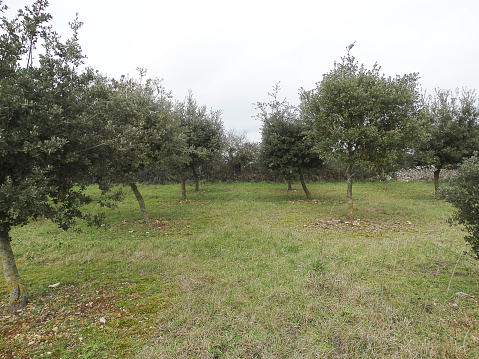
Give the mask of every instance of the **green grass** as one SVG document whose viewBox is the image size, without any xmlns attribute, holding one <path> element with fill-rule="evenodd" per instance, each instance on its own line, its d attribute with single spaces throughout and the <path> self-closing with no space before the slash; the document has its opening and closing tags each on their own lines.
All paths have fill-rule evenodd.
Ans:
<svg viewBox="0 0 479 359">
<path fill-rule="evenodd" d="M 461 228 L 448 226 L 447 219 L 453 211 L 447 203 L 435 200 L 432 184 L 392 182 L 386 191 L 378 181 L 353 185 L 357 221 L 346 224 L 345 183 L 318 183 L 310 185 L 314 201 L 306 201 L 299 185 L 290 193 L 285 184 L 249 183 L 204 184 L 198 193 L 188 192 L 189 201 L 181 202 L 179 185 L 157 186 L 140 186 L 151 220 L 149 224 L 142 224 L 138 206 L 132 193 L 108 215 L 106 226 L 100 229 L 83 228 L 83 233 L 63 233 L 45 220 L 14 230 L 14 249 L 21 274 L 29 286 L 31 301 L 27 309 L 15 315 L 3 314 L 0 332 L 0 351 L 20 357 L 91 358 L 318 358 L 479 358 L 478 305 L 475 297 L 478 291 L 478 265 L 469 255 L 459 255 L 465 248 Z M 457 297 L 456 292 L 469 293 L 468 297 Z M 59 282 L 55 289 L 47 286 Z"/>
</svg>

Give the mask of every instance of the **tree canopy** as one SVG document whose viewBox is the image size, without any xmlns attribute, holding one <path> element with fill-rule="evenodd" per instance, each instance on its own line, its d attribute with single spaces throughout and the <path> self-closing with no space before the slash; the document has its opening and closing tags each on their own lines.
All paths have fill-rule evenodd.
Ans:
<svg viewBox="0 0 479 359">
<path fill-rule="evenodd" d="M 259 165 L 260 149 L 260 144 L 256 142 L 248 140 L 245 132 L 239 133 L 232 130 L 226 133 L 224 140 L 224 147 L 222 156 L 223 166 L 222 172 L 223 172 L 222 180 L 247 181 L 254 181 L 258 179 L 261 170 Z"/>
</svg>

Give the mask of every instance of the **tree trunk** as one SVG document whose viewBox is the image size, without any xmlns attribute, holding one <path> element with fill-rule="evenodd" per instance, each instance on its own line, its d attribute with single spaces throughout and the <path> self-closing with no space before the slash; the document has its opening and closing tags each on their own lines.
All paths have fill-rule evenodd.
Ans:
<svg viewBox="0 0 479 359">
<path fill-rule="evenodd" d="M 382 176 L 384 180 L 383 181 L 383 189 L 386 190 L 388 189 L 388 185 L 389 181 L 388 176 L 385 172 L 386 171 L 382 170 Z"/>
<path fill-rule="evenodd" d="M 10 242 L 9 231 L 0 229 L 0 255 L 5 279 L 9 294 L 9 311 L 15 311 L 26 306 L 28 298 L 26 287 L 18 272 Z"/>
<path fill-rule="evenodd" d="M 347 176 L 347 195 L 348 213 L 348 217 L 351 222 L 354 218 L 354 209 L 353 205 L 352 186 L 353 183 L 352 178 L 352 166 L 348 165 L 346 174 Z"/>
<path fill-rule="evenodd" d="M 144 200 L 135 183 L 130 183 L 130 186 L 135 195 L 137 200 L 139 204 L 140 209 L 143 219 L 144 222 L 147 223 L 149 222 L 149 218 L 148 217 Z"/>
<path fill-rule="evenodd" d="M 192 167 L 192 173 L 194 178 L 195 184 L 195 192 L 199 192 L 199 177 L 198 173 L 194 167 Z"/>
<path fill-rule="evenodd" d="M 292 191 L 292 180 L 290 179 L 288 179 L 288 191 Z"/>
<path fill-rule="evenodd" d="M 438 199 L 439 197 L 439 177 L 441 169 L 439 166 L 434 172 L 434 176 L 435 194 L 435 198 Z"/>
<path fill-rule="evenodd" d="M 299 171 L 300 180 L 301 184 L 306 196 L 307 200 L 311 200 L 311 194 L 309 190 L 307 189 L 306 185 L 302 171 Z"/>
<path fill-rule="evenodd" d="M 182 196 L 182 200 L 186 200 L 187 199 L 186 194 L 187 194 L 186 189 L 186 178 L 183 176 L 181 176 L 181 184 Z"/>
</svg>

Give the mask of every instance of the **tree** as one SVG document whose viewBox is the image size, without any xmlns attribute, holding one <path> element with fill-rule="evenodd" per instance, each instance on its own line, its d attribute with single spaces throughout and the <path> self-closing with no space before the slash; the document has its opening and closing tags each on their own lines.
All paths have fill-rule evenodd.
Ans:
<svg viewBox="0 0 479 359">
<path fill-rule="evenodd" d="M 119 80 L 104 78 L 102 87 L 104 95 L 94 108 L 95 116 L 105 123 L 109 140 L 107 149 L 111 152 L 108 165 L 103 164 L 103 171 L 99 175 L 103 180 L 113 184 L 122 184 L 130 186 L 138 202 L 144 222 L 149 221 L 144 200 L 134 179 L 134 175 L 140 170 L 153 164 L 160 164 L 165 161 L 169 147 L 174 140 L 173 111 L 173 106 L 170 93 L 163 88 L 161 80 L 155 79 L 148 79 L 143 85 L 142 80 L 145 70 L 141 69 L 141 76 L 140 82 L 123 75 Z"/>
<path fill-rule="evenodd" d="M 322 165 L 319 155 L 314 149 L 314 146 L 308 135 L 310 129 L 307 123 L 299 118 L 298 110 L 285 100 L 279 101 L 278 96 L 280 88 L 278 84 L 273 87 L 273 92 L 268 94 L 273 97 L 270 103 L 257 103 L 257 109 L 261 112 L 256 116 L 263 121 L 261 151 L 263 161 L 269 169 L 279 172 L 287 177 L 289 184 L 294 175 L 299 175 L 301 184 L 307 199 L 310 200 L 311 196 L 310 192 L 307 188 L 304 175 L 306 170 L 317 168 Z"/>
<path fill-rule="evenodd" d="M 28 297 L 26 287 L 18 272 L 11 244 L 10 230 L 15 226 L 24 225 L 37 218 L 48 218 L 57 223 L 60 228 L 67 229 L 73 225 L 78 218 L 98 223 L 102 218 L 101 214 L 88 216 L 81 211 L 82 206 L 94 200 L 83 192 L 86 184 L 91 183 L 93 175 L 91 170 L 103 161 L 103 152 L 98 150 L 106 139 L 101 137 L 101 124 L 85 113 L 85 108 L 95 104 L 87 100 L 93 90 L 96 79 L 95 73 L 88 69 L 81 73 L 78 69 L 83 60 L 77 34 L 81 24 L 76 20 L 70 24 L 73 31 L 73 37 L 62 44 L 57 34 L 51 31 L 47 24 L 51 16 L 44 11 L 49 3 L 45 0 L 37 0 L 32 7 L 21 10 L 13 20 L 1 17 L 0 54 L 0 204 L 0 255 L 9 295 L 9 307 L 13 310 L 26 306 Z M 33 52 L 36 43 L 41 40 L 45 51 L 34 61 Z"/>
<path fill-rule="evenodd" d="M 247 181 L 258 180 L 260 169 L 260 144 L 247 139 L 246 132 L 238 133 L 233 130 L 231 130 L 225 134 L 224 143 L 225 143 L 222 156 L 223 158 L 222 180 L 237 181 Z"/>
<path fill-rule="evenodd" d="M 418 74 L 409 74 L 392 78 L 380 74 L 380 68 L 376 63 L 370 71 L 357 62 L 350 52 L 354 44 L 348 46 L 348 52 L 341 62 L 335 64 L 333 70 L 323 76 L 322 81 L 318 83 L 315 89 L 309 91 L 301 90 L 301 107 L 303 116 L 310 121 L 317 148 L 323 157 L 340 159 L 346 166 L 348 214 L 351 219 L 353 215 L 352 183 L 355 166 L 383 168 L 399 162 L 399 158 L 407 154 L 420 133 L 422 127 L 419 105 L 418 107 L 419 94 L 417 90 Z"/>
<path fill-rule="evenodd" d="M 199 191 L 199 182 L 201 167 L 206 165 L 217 157 L 221 155 L 223 144 L 224 133 L 221 118 L 221 111 L 212 111 L 208 112 L 206 106 L 199 106 L 190 91 L 188 95 L 184 101 L 177 104 L 175 113 L 182 139 L 181 146 L 176 146 L 177 150 L 173 166 L 180 174 L 182 187 L 182 199 L 186 200 L 186 178 L 187 172 L 191 172 L 195 181 L 195 191 Z"/>
<path fill-rule="evenodd" d="M 479 130 L 478 126 L 479 110 L 479 106 L 477 102 L 477 97 L 474 91 L 463 89 L 461 94 L 457 89 L 455 94 L 449 90 L 436 90 L 434 96 L 429 97 L 428 106 L 429 123 L 428 128 L 429 135 L 428 140 L 423 142 L 419 147 L 416 154 L 416 158 L 423 164 L 431 165 L 435 166 L 434 178 L 436 198 L 439 194 L 439 177 L 441 169 L 447 166 L 455 167 L 462 162 L 463 159 L 472 156 L 473 152 L 478 149 L 479 141 Z"/>
<path fill-rule="evenodd" d="M 445 190 L 446 200 L 456 208 L 451 219 L 453 222 L 464 225 L 468 235 L 465 236 L 465 240 L 471 245 L 474 256 L 479 259 L 479 170 L 479 157 L 477 152 L 471 157 L 464 160 L 457 170 L 457 175 L 451 183 L 451 187 Z"/>
</svg>

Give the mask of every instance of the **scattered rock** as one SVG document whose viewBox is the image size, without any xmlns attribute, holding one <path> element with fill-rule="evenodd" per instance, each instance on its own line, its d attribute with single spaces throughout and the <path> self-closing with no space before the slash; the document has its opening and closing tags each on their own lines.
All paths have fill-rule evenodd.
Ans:
<svg viewBox="0 0 479 359">
<path fill-rule="evenodd" d="M 342 232 L 352 232 L 364 235 L 370 237 L 380 234 L 383 234 L 389 232 L 394 232 L 398 233 L 403 232 L 416 232 L 421 231 L 415 227 L 412 222 L 408 221 L 403 222 L 399 221 L 383 221 L 377 222 L 367 219 L 357 219 L 353 221 L 331 218 L 320 218 L 311 223 L 305 224 L 301 227 L 311 230 L 322 230 L 328 232 L 333 232 L 337 233 Z"/>
</svg>

